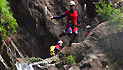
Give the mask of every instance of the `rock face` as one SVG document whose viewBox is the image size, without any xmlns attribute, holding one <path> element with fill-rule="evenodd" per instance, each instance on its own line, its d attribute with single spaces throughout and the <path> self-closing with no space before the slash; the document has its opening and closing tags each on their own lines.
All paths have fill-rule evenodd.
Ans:
<svg viewBox="0 0 123 70">
<path fill-rule="evenodd" d="M 114 32 L 111 32 L 107 31 L 111 28 L 109 27 L 108 27 L 106 22 L 104 23 L 102 23 L 92 30 L 88 37 L 82 42 L 77 44 L 78 43 L 73 44 L 71 48 L 63 49 L 62 52 L 63 53 L 65 54 L 74 53 L 73 55 L 75 55 L 76 59 L 77 62 L 78 60 L 79 64 L 77 65 L 80 69 L 81 70 L 87 70 L 85 69 L 90 70 L 102 70 L 108 68 L 108 65 L 110 69 L 108 70 L 113 70 L 113 68 L 109 61 L 110 60 L 105 57 L 108 55 L 105 55 L 103 50 L 101 49 L 103 48 L 104 50 L 104 47 L 100 47 L 98 44 L 102 44 L 100 42 L 103 37 L 107 36 L 107 40 L 109 38 L 108 36 Z M 67 49 L 70 49 L 69 52 Z M 65 51 L 67 50 L 67 52 Z M 104 62 L 106 63 L 103 63 Z"/>
<path fill-rule="evenodd" d="M 103 44 L 98 44 L 102 49 L 103 50 L 104 50 L 108 57 L 112 59 L 110 60 L 115 63 L 117 64 L 115 65 L 118 65 L 122 67 L 123 70 L 122 64 L 123 66 L 123 53 L 122 55 L 123 51 L 123 45 L 122 47 L 123 43 L 122 44 L 123 40 L 123 31 L 119 31 L 117 32 L 112 34 L 108 36 L 106 36 L 103 38 L 102 38 L 100 42 Z M 120 70 L 120 69 L 119 68 L 119 70 Z"/>
<path fill-rule="evenodd" d="M 36 65 L 40 65 L 37 67 L 40 67 L 42 69 L 53 70 L 51 69 L 60 70 L 118 70 L 116 69 L 120 70 L 120 69 L 122 70 L 122 64 L 123 63 L 118 61 L 122 61 L 122 57 L 121 55 L 122 51 L 121 47 L 122 49 L 122 44 L 116 44 L 120 42 L 118 40 L 117 42 L 115 41 L 109 39 L 113 39 L 117 40 L 117 39 L 121 41 L 122 39 L 122 34 L 123 32 L 112 31 L 113 29 L 113 27 L 108 25 L 107 22 L 103 22 L 105 23 L 102 23 L 92 30 L 88 37 L 82 42 L 80 43 L 73 43 L 71 47 L 64 46 L 66 47 L 62 49 L 60 53 L 57 54 L 59 55 L 50 58 L 48 59 L 44 59 L 46 60 L 42 61 L 38 64 Z M 77 63 L 77 65 L 72 66 L 69 64 L 68 64 L 62 60 L 65 56 L 63 55 L 69 56 L 71 53 L 77 58 L 75 59 Z M 121 66 L 120 68 L 114 68 L 116 67 L 112 64 L 115 62 L 110 62 L 113 60 L 119 63 Z M 56 61 L 59 59 L 61 59 L 61 62 L 59 63 Z M 41 64 L 45 61 L 46 61 L 45 65 Z M 111 44 L 113 41 L 113 44 L 109 46 L 110 42 Z M 115 46 L 116 46 L 115 48 L 111 48 Z M 117 55 L 116 56 L 116 51 L 117 51 Z M 110 31 L 110 32 L 108 31 L 109 29 Z M 116 50 L 117 49 L 118 49 L 120 50 Z M 115 60 L 118 59 L 120 60 Z M 53 61 L 54 63 L 51 62 Z M 113 34 L 113 38 L 112 36 Z M 119 54 L 120 56 L 118 56 Z M 104 39 L 105 38 L 107 39 Z M 104 43 L 101 43 L 102 42 Z"/>
<path fill-rule="evenodd" d="M 23 53 L 23 54 L 31 57 L 32 56 L 40 57 L 44 58 L 48 57 L 49 53 L 49 46 L 53 43 L 57 41 L 57 37 L 54 36 L 50 33 L 48 27 L 47 29 L 46 21 L 46 17 L 44 17 L 43 7 L 42 5 L 42 1 L 37 0 L 39 1 L 32 0 L 32 1 L 27 0 L 15 1 L 17 0 L 14 0 L 10 1 L 10 4 L 12 9 L 14 13 L 14 15 L 18 22 L 20 28 L 18 32 L 19 34 L 19 39 L 17 39 L 17 43 L 16 41 L 18 47 Z M 36 30 L 36 24 L 40 25 L 39 26 Z M 22 48 L 24 49 L 21 49 Z"/>
<path fill-rule="evenodd" d="M 18 30 L 18 34 L 15 42 L 21 52 L 26 56 L 26 55 L 30 57 L 32 56 L 45 58 L 48 57 L 49 57 L 49 47 L 52 45 L 56 45 L 57 43 L 59 34 L 65 29 L 64 25 L 66 21 L 65 19 L 63 20 L 50 20 L 48 19 L 49 17 L 58 15 L 62 13 L 68 9 L 69 9 L 69 0 L 64 1 L 62 0 L 48 0 L 48 5 L 47 3 L 48 11 L 47 16 L 45 16 L 44 11 L 45 4 L 45 0 L 8 0 L 10 1 L 10 5 L 12 10 L 14 14 L 15 19 L 16 18 L 20 28 Z M 79 0 L 75 0 L 77 7 L 76 8 L 78 12 L 80 17 L 80 21 L 82 21 L 84 16 L 83 5 L 79 5 L 81 4 L 81 1 Z M 80 33 L 78 37 L 78 42 L 82 41 L 84 39 L 85 29 L 84 32 L 82 28 L 80 29 Z M 66 36 L 61 39 L 64 41 L 64 45 L 68 45 L 68 43 L 70 39 L 68 36 Z M 86 3 L 84 2 L 84 0 L 82 4 Z M 82 27 L 85 25 L 86 24 L 82 24 L 84 25 Z M 93 11 L 95 10 L 91 10 Z M 94 12 L 90 12 L 92 13 Z M 93 17 L 95 17 L 94 15 Z M 81 22 L 83 23 L 85 22 Z"/>
<path fill-rule="evenodd" d="M 46 17 L 44 13 L 45 0 L 9 0 L 11 8 L 14 14 L 15 19 L 16 18 L 20 28 L 18 30 L 18 34 L 14 36 L 13 36 L 12 40 L 13 40 L 17 47 L 24 56 L 24 57 L 27 56 L 32 57 L 32 56 L 45 58 L 49 57 L 49 47 L 52 45 L 56 45 L 58 40 L 60 39 L 58 37 L 64 28 L 64 25 L 66 21 L 65 19 L 55 20 L 49 20 L 48 17 L 58 15 L 69 9 L 68 2 L 69 4 L 69 0 L 64 0 L 66 1 L 60 0 L 48 0 L 48 6 L 47 4 L 48 9 L 48 13 Z M 73 0 L 76 2 L 77 6 L 77 8 L 76 8 L 79 14 L 80 18 L 80 20 L 83 24 L 82 28 L 78 29 L 80 30 L 79 32 L 78 41 L 76 42 L 82 42 L 80 43 L 73 43 L 71 48 L 70 46 L 70 48 L 66 46 L 63 49 L 58 55 L 60 59 L 64 55 L 69 55 L 71 52 L 76 58 L 76 62 L 79 64 L 75 66 L 70 66 L 66 64 L 63 61 L 60 66 L 60 67 L 55 66 L 55 63 L 52 64 L 50 60 L 50 65 L 45 64 L 43 67 L 43 68 L 39 66 L 35 66 L 36 70 L 42 70 L 40 69 L 49 70 L 100 70 L 108 68 L 107 65 L 109 66 L 110 69 L 108 70 L 113 70 L 112 64 L 111 66 L 108 58 L 106 58 L 106 57 L 108 53 L 109 58 L 111 58 L 115 63 L 115 61 L 119 63 L 117 64 L 122 64 L 123 59 L 122 54 L 122 40 L 123 32 L 119 32 L 109 31 L 112 30 L 111 27 L 107 26 L 107 23 L 103 23 L 99 25 L 94 29 L 91 32 L 88 37 L 84 40 L 85 36 L 86 29 L 84 29 L 86 24 L 84 24 L 85 22 L 83 21 L 84 15 L 83 6 L 85 2 L 87 5 L 87 14 L 89 19 L 90 17 L 89 23 L 97 24 L 95 23 L 98 23 L 92 20 L 95 16 L 96 14 L 94 10 L 95 10 L 95 8 L 92 3 L 92 2 L 96 0 L 82 0 L 84 1 L 78 0 Z M 64 41 L 64 45 L 68 45 L 70 38 L 67 36 L 60 38 Z M 15 55 L 15 57 L 18 57 L 18 55 Z M 57 59 L 54 60 L 57 60 L 58 58 L 57 56 Z M 106 55 L 104 53 L 105 51 Z"/>
</svg>

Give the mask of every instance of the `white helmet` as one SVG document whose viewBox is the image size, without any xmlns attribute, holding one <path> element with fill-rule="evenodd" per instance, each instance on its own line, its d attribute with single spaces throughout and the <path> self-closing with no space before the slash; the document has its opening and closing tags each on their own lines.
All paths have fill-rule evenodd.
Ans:
<svg viewBox="0 0 123 70">
<path fill-rule="evenodd" d="M 57 42 L 59 43 L 64 43 L 61 41 L 61 40 Z"/>
<path fill-rule="evenodd" d="M 85 27 L 87 28 L 87 29 L 92 27 L 89 25 Z"/>
<path fill-rule="evenodd" d="M 76 5 L 74 1 L 70 1 L 70 5 Z"/>
</svg>

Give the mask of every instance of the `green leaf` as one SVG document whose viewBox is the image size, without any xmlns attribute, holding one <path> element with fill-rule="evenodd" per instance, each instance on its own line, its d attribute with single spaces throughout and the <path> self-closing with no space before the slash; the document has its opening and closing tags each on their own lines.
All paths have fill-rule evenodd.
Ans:
<svg viewBox="0 0 123 70">
<path fill-rule="evenodd" d="M 13 16 L 12 12 L 10 11 L 10 7 L 8 5 L 10 4 L 5 0 L 0 0 L 0 9 L 1 13 L 0 18 L 1 23 L 0 26 L 0 30 L 2 38 L 4 39 L 6 35 L 11 34 L 17 33 L 16 29 L 18 26 L 18 25 L 15 18 Z M 9 28 L 8 29 L 8 27 L 9 27 Z"/>
</svg>

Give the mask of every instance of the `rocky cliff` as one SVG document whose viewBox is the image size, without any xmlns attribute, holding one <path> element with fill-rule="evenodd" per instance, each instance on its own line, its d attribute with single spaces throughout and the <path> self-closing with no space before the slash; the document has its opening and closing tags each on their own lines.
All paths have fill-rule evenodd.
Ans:
<svg viewBox="0 0 123 70">
<path fill-rule="evenodd" d="M 116 69 L 120 70 L 120 69 L 122 70 L 122 44 L 117 44 L 121 42 L 122 42 L 122 31 L 114 31 L 114 27 L 108 25 L 107 22 L 103 22 L 105 23 L 102 23 L 92 30 L 88 37 L 82 42 L 80 43 L 74 43 L 73 42 L 72 47 L 69 47 L 65 46 L 65 47 L 59 54 L 55 56 L 40 62 L 34 64 L 35 67 L 33 68 L 38 68 L 39 70 L 42 69 L 53 70 L 51 69 L 56 70 L 101 70 L 105 69 L 110 70 L 116 70 Z M 75 60 L 77 63 L 77 65 L 72 65 L 67 63 L 64 59 L 64 57 L 69 56 L 71 54 L 76 57 Z M 119 67 L 115 67 L 117 66 L 115 63 L 116 61 Z M 56 61 L 60 59 L 60 62 Z M 43 63 L 47 63 L 45 64 L 43 66 Z M 115 42 L 114 40 L 115 38 Z"/>
<path fill-rule="evenodd" d="M 19 25 L 18 34 L 11 37 L 13 41 L 19 50 L 24 56 L 25 57 L 33 57 L 31 56 L 45 58 L 49 57 L 49 47 L 52 45 L 56 45 L 57 42 L 60 38 L 58 38 L 59 34 L 61 33 L 64 28 L 64 26 L 66 21 L 65 17 L 64 19 L 56 20 L 50 20 L 48 19 L 49 17 L 58 15 L 69 9 L 69 0 L 48 0 L 47 5 L 48 10 L 47 15 L 48 16 L 45 15 L 44 8 L 46 4 L 46 1 L 44 0 L 7 0 L 10 2 L 10 6 L 14 15 L 15 19 L 16 18 Z M 76 58 L 76 62 L 79 64 L 73 67 L 69 66 L 67 68 L 67 64 L 63 63 L 63 65 L 60 64 L 60 67 L 56 65 L 57 66 L 48 66 L 46 65 L 42 67 L 45 68 L 49 70 L 54 70 L 51 68 L 55 68 L 57 70 L 62 70 L 65 66 L 66 68 L 66 70 L 78 70 L 97 70 L 104 69 L 106 68 L 105 64 L 103 67 L 103 62 L 107 64 L 109 66 L 110 70 L 113 70 L 113 63 L 110 63 L 110 59 L 109 61 L 110 57 L 112 59 L 111 61 L 114 62 L 118 62 L 118 64 L 122 64 L 123 63 L 118 60 L 123 60 L 118 57 L 121 57 L 122 59 L 122 43 L 121 45 L 122 39 L 122 30 L 121 32 L 109 31 L 112 30 L 111 27 L 107 26 L 107 23 L 103 23 L 99 25 L 94 29 L 91 32 L 87 38 L 85 40 L 85 31 L 86 33 L 85 25 L 87 24 L 91 24 L 96 26 L 99 23 L 94 19 L 96 15 L 95 8 L 95 7 L 92 2 L 97 1 L 95 0 L 73 0 L 75 1 L 77 5 L 76 10 L 78 11 L 80 20 L 83 24 L 79 30 L 79 35 L 77 41 L 77 43 L 74 43 L 71 48 L 65 46 L 61 52 L 56 56 L 55 60 L 60 59 L 58 58 L 65 57 L 62 55 L 66 55 L 66 56 L 70 54 L 71 51 Z M 64 45 L 68 45 L 70 38 L 67 36 L 61 38 L 64 42 Z M 84 19 L 84 15 L 85 15 L 83 8 L 83 7 L 86 2 L 87 6 L 87 15 L 88 19 Z M 18 51 L 15 51 L 11 45 L 9 47 L 13 49 L 14 57 L 14 58 L 19 57 L 20 57 L 17 52 Z M 118 52 L 117 54 L 117 50 L 119 50 Z M 120 46 L 119 44 L 120 42 Z M 108 59 L 107 57 L 108 55 Z"/>
<path fill-rule="evenodd" d="M 48 14 L 46 17 L 44 13 L 44 8 L 46 3 L 45 0 L 15 0 L 11 0 L 10 3 L 11 8 L 14 14 L 15 19 L 16 18 L 20 28 L 18 30 L 18 36 L 16 42 L 16 43 L 18 47 L 24 55 L 26 55 L 30 57 L 33 56 L 40 57 L 44 58 L 49 57 L 49 48 L 51 45 L 55 45 L 57 43 L 59 34 L 61 33 L 64 28 L 63 25 L 64 27 L 66 21 L 65 19 L 55 20 L 50 20 L 48 19 L 49 17 L 58 15 L 62 13 L 68 9 L 69 9 L 69 0 L 64 1 L 62 0 L 57 0 L 59 1 L 53 0 L 49 0 L 47 4 L 48 10 Z M 83 26 L 85 25 L 83 21 L 82 21 L 84 16 L 83 5 L 83 4 L 87 2 L 79 0 L 75 0 L 77 5 L 77 7 L 76 8 L 79 14 L 80 18 L 80 20 L 83 24 Z M 80 32 L 78 39 L 79 39 L 78 42 L 82 41 L 84 39 L 85 29 L 83 32 L 83 27 L 81 27 Z M 63 39 L 65 45 L 67 45 L 70 39 L 67 36 L 62 38 L 62 41 Z M 89 17 L 91 13 L 94 13 L 94 9 L 92 8 L 92 9 L 89 14 Z M 87 7 L 90 9 L 87 10 L 90 10 L 91 8 L 89 8 L 91 6 Z M 92 17 L 94 18 L 95 16 L 94 14 Z M 91 4 L 86 4 L 89 5 Z M 22 48 L 24 49 L 21 49 Z M 41 54 L 38 54 L 39 53 Z"/>
</svg>

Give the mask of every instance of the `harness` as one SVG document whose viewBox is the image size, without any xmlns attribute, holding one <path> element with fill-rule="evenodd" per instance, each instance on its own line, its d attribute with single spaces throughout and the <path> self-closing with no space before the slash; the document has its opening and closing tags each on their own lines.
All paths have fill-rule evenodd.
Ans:
<svg viewBox="0 0 123 70">
<path fill-rule="evenodd" d="M 79 27 L 77 23 L 68 22 L 67 24 L 67 28 L 70 27 L 72 28 Z"/>
</svg>

